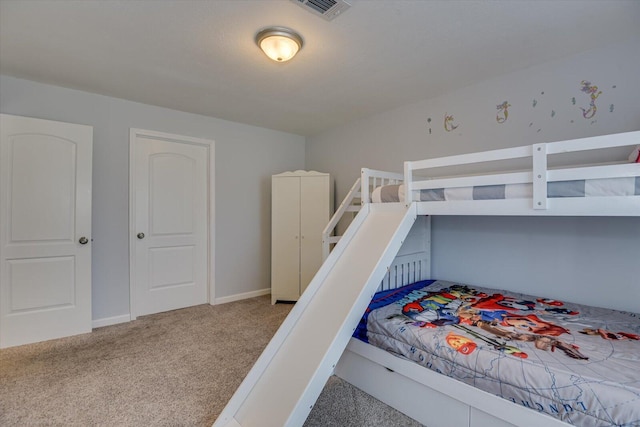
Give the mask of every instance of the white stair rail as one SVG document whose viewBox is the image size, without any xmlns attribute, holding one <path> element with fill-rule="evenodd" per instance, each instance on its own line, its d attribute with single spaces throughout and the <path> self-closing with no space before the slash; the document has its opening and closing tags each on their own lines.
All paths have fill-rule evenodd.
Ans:
<svg viewBox="0 0 640 427">
<path fill-rule="evenodd" d="M 361 168 L 361 177 L 354 184 L 349 191 L 339 207 L 322 233 L 323 250 L 323 261 L 326 260 L 331 250 L 331 245 L 336 243 L 340 240 L 342 236 L 331 236 L 331 234 L 337 226 L 346 212 L 358 212 L 362 206 L 372 202 L 371 197 L 371 193 L 376 187 L 385 185 L 400 184 L 403 182 L 404 174 L 377 170 L 366 168 Z M 361 198 L 360 206 L 352 202 L 357 198 Z"/>
<path fill-rule="evenodd" d="M 358 178 L 334 214 L 322 233 L 322 242 L 323 246 L 322 251 L 323 261 L 326 260 L 330 252 L 330 245 L 338 242 L 342 236 L 330 236 L 346 212 L 358 212 L 360 209 L 360 205 L 353 205 L 352 203 L 355 198 L 361 197 L 360 187 L 361 179 Z"/>
</svg>

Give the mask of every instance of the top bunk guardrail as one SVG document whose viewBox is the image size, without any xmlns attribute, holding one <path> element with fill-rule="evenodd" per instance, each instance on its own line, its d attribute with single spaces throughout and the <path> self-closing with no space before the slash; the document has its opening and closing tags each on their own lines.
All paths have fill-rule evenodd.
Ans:
<svg viewBox="0 0 640 427">
<path fill-rule="evenodd" d="M 425 201 L 425 193 L 431 194 L 426 200 L 444 203 L 420 203 L 419 214 L 500 215 L 561 215 L 584 216 L 640 216 L 640 181 L 640 163 L 619 162 L 615 164 L 582 165 L 554 168 L 548 168 L 548 156 L 627 146 L 638 146 L 640 142 L 640 131 L 524 146 L 423 160 L 405 162 L 404 185 L 404 203 Z M 436 178 L 425 178 L 433 169 L 524 158 L 531 158 L 530 166 L 525 171 L 492 173 Z M 613 192 L 609 197 L 587 197 L 587 193 L 579 197 L 567 197 L 549 193 L 550 183 L 579 182 L 584 183 L 592 179 L 599 186 L 604 179 L 627 178 L 624 182 L 625 189 Z M 488 200 L 482 197 L 486 189 L 492 186 L 503 188 L 508 185 L 521 186 L 520 196 L 514 199 Z M 430 198 L 434 192 L 442 194 L 451 189 L 464 189 L 467 194 L 472 194 L 472 200 Z M 475 199 L 476 189 L 480 189 L 479 197 Z"/>
<path fill-rule="evenodd" d="M 323 260 L 327 257 L 333 245 L 339 241 L 342 236 L 333 233 L 346 212 L 357 212 L 362 205 L 379 201 L 382 187 L 395 186 L 395 201 L 407 203 L 418 202 L 418 213 L 422 215 L 516 215 L 579 216 L 640 216 L 640 163 L 618 161 L 614 163 L 581 165 L 574 163 L 567 167 L 549 168 L 548 156 L 622 147 L 640 147 L 640 131 L 631 132 L 554 142 L 423 160 L 405 162 L 403 174 L 366 168 L 361 168 L 361 177 L 353 186 L 323 232 Z M 434 169 L 513 160 L 526 160 L 528 169 L 515 172 L 494 172 L 470 175 L 441 177 L 429 176 Z M 582 196 L 574 194 L 570 197 L 557 194 L 557 188 L 552 184 L 583 181 Z M 453 198 L 431 199 L 427 204 L 422 197 L 424 191 L 444 194 L 450 190 L 455 193 Z M 613 178 L 626 178 L 622 189 L 614 187 L 613 194 L 605 193 L 610 190 L 602 183 Z M 609 197 L 586 197 L 585 181 L 590 181 L 594 189 Z M 487 188 L 503 188 L 504 198 L 484 197 Z M 514 189 L 515 198 L 506 198 L 509 189 Z M 473 193 L 478 187 L 481 198 L 476 199 Z"/>
</svg>

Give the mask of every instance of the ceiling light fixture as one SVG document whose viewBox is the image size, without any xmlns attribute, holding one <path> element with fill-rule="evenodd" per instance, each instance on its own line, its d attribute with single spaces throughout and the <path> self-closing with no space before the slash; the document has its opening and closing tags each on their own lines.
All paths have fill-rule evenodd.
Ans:
<svg viewBox="0 0 640 427">
<path fill-rule="evenodd" d="M 303 40 L 299 34 L 289 28 L 283 27 L 270 27 L 262 30 L 257 33 L 255 39 L 256 43 L 268 57 L 277 62 L 285 62 L 293 58 L 303 45 Z"/>
</svg>

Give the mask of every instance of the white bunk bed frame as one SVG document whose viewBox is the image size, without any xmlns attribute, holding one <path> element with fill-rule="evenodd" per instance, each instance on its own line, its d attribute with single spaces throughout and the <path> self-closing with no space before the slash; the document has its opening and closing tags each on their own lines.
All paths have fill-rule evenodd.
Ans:
<svg viewBox="0 0 640 427">
<path fill-rule="evenodd" d="M 640 198 L 637 194 L 637 179 L 633 177 L 633 191 L 626 190 L 622 196 L 572 198 L 548 198 L 546 183 L 555 181 L 640 176 L 640 164 L 612 164 L 551 169 L 547 167 L 547 156 L 554 154 L 637 145 L 640 141 L 640 131 L 622 134 L 545 144 L 406 163 L 403 176 L 364 170 L 360 185 L 361 209 L 285 320 L 214 424 L 221 427 L 283 426 L 296 427 L 303 423 L 329 376 L 334 373 L 358 387 L 430 427 L 447 426 L 561 426 L 566 424 L 559 420 L 474 388 L 354 339 L 350 338 L 377 287 L 394 288 L 430 277 L 430 215 L 617 216 L 640 216 Z M 520 199 L 432 202 L 415 202 L 418 191 L 435 187 L 532 183 L 532 197 Z M 527 171 L 480 175 L 426 179 L 430 168 L 525 158 L 532 159 Z M 371 180 L 402 182 L 406 189 L 404 201 L 395 203 L 370 203 Z M 346 212 L 348 201 L 338 210 Z M 355 200 L 358 185 L 351 192 Z M 331 220 L 335 227 L 340 218 Z"/>
<path fill-rule="evenodd" d="M 378 184 L 403 183 L 405 187 L 405 205 L 416 203 L 418 215 L 576 216 L 640 216 L 640 196 L 547 198 L 547 183 L 553 181 L 640 176 L 640 163 L 609 164 L 605 165 L 549 169 L 547 159 L 548 155 L 617 147 L 640 145 L 640 131 L 534 145 L 425 160 L 405 162 L 403 175 L 362 168 L 362 176 L 349 193 L 324 233 L 327 254 L 330 235 L 348 206 L 359 196 L 363 205 L 371 202 L 371 193 Z M 564 422 L 468 385 L 435 372 L 356 339 L 352 337 L 333 373 L 369 394 L 429 427 L 448 426 L 492 427 L 511 426 L 567 426 Z M 430 216 L 420 217 L 391 265 L 379 289 L 390 289 L 430 278 Z M 532 183 L 534 197 L 526 199 L 415 202 L 417 190 L 424 189 L 518 183 Z M 417 178 L 416 173 L 427 177 L 431 168 L 520 158 L 531 158 L 531 167 L 528 171 L 434 179 Z M 331 236 L 334 244 L 340 237 Z M 359 183 L 360 194 L 356 191 Z"/>
</svg>

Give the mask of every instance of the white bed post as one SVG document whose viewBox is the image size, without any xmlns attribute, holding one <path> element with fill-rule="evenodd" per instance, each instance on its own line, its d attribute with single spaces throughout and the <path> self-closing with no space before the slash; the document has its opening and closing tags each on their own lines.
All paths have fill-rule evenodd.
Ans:
<svg viewBox="0 0 640 427">
<path fill-rule="evenodd" d="M 368 170 L 365 168 L 361 168 L 361 204 L 364 205 L 371 202 L 370 193 L 370 186 Z"/>
<path fill-rule="evenodd" d="M 533 209 L 538 210 L 542 210 L 547 209 L 547 143 L 541 143 L 532 145 L 533 177 Z"/>
<path fill-rule="evenodd" d="M 424 272 L 423 270 L 421 279 L 424 280 L 428 279 L 432 277 L 431 272 L 432 261 L 431 238 L 431 215 L 426 216 L 425 223 L 425 229 L 424 248 L 426 255 L 426 260 L 427 264 Z"/>
<path fill-rule="evenodd" d="M 413 197 L 412 190 L 413 192 L 412 171 L 411 163 L 408 161 L 404 161 L 404 186 L 405 190 L 404 199 L 405 206 L 409 206 L 412 201 Z"/>
</svg>

